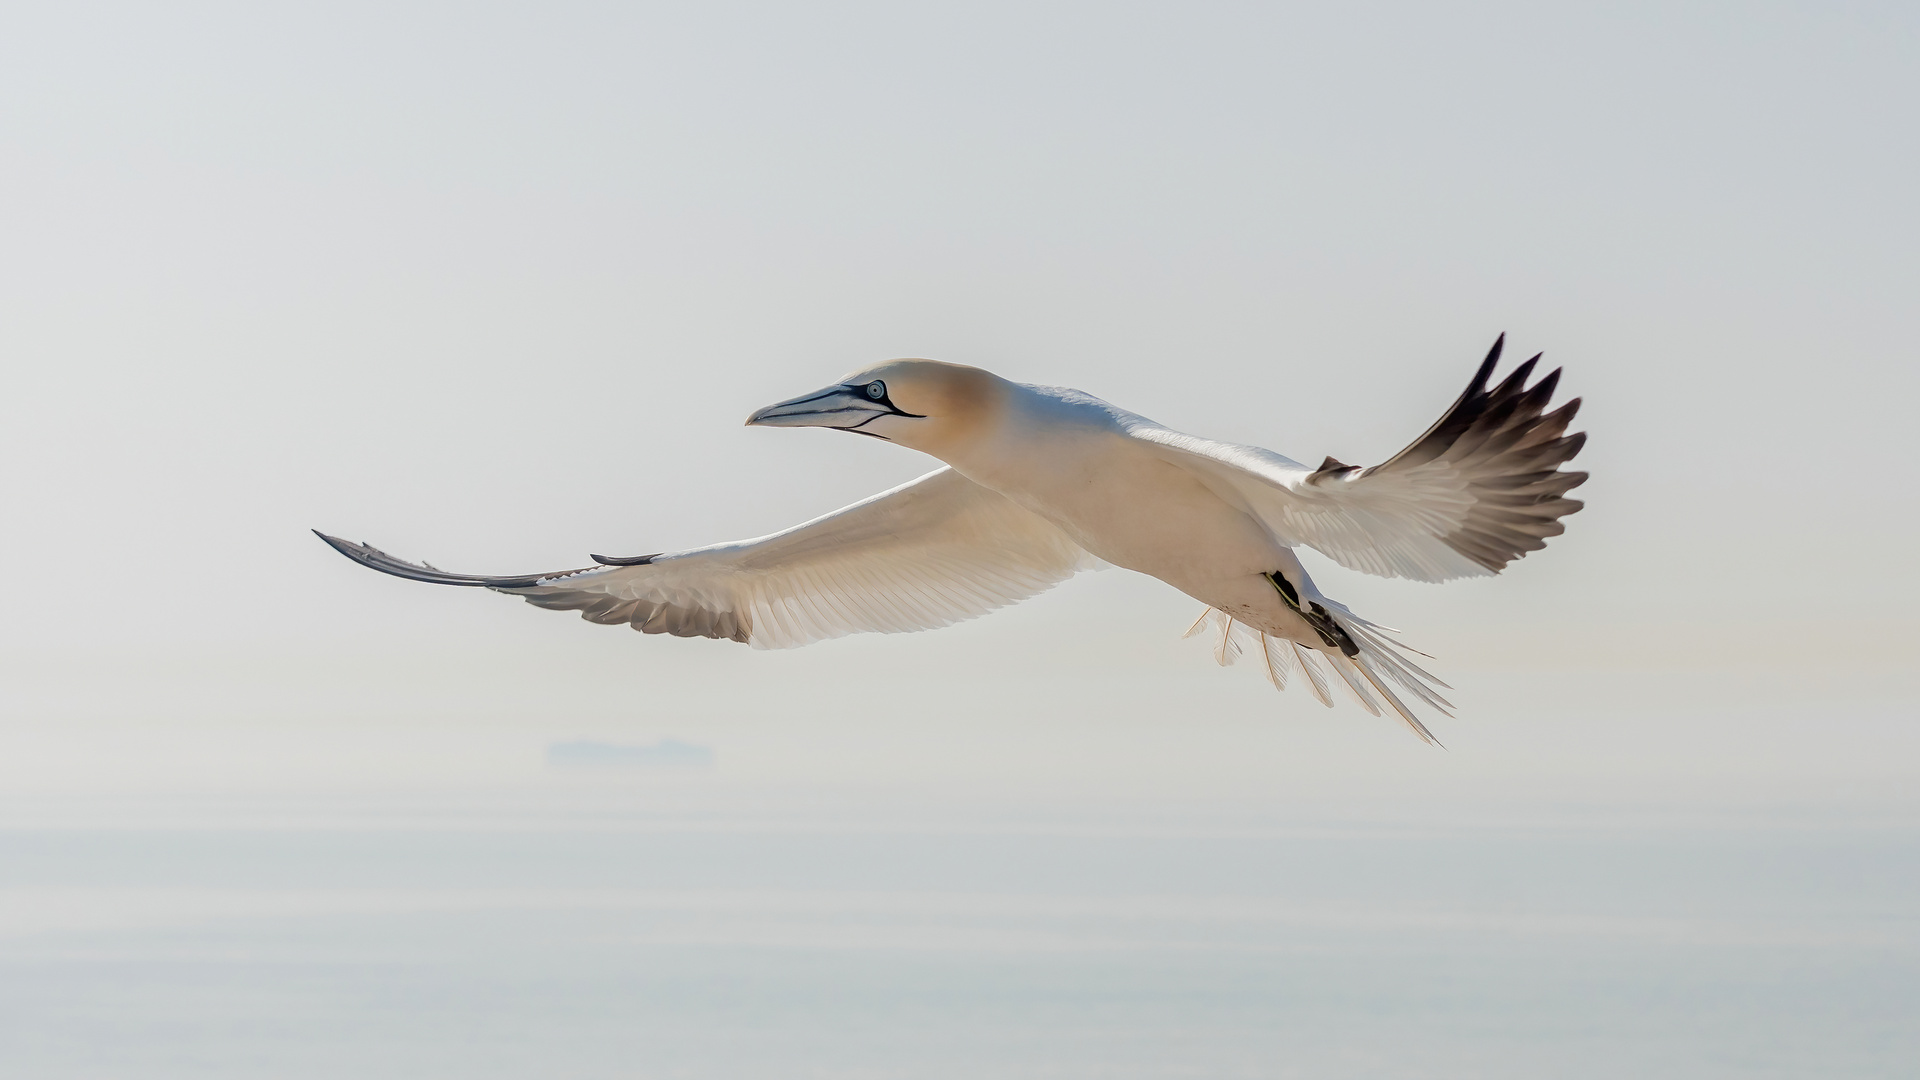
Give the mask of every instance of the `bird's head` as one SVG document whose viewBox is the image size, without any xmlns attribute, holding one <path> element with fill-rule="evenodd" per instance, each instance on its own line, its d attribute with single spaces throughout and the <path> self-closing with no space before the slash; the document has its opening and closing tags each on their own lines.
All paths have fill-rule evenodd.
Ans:
<svg viewBox="0 0 1920 1080">
<path fill-rule="evenodd" d="M 1007 383 L 982 369 L 924 359 L 899 359 L 858 371 L 820 390 L 763 408 L 747 419 L 748 426 L 793 427 L 827 427 L 891 441 L 941 457 L 987 429 L 1003 405 Z"/>
</svg>

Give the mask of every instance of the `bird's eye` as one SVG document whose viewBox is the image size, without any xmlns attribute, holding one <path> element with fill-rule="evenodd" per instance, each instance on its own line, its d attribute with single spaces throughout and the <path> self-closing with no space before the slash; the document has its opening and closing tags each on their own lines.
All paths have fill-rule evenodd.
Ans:
<svg viewBox="0 0 1920 1080">
<path fill-rule="evenodd" d="M 865 392 L 870 399 L 877 401 L 883 399 L 886 395 L 886 388 L 884 382 L 877 380 L 866 385 Z"/>
</svg>

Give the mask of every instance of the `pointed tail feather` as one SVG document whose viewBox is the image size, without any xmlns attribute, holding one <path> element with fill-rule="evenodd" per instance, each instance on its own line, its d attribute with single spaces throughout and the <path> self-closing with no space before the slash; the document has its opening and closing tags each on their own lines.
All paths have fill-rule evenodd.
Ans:
<svg viewBox="0 0 1920 1080">
<path fill-rule="evenodd" d="M 1320 653 L 1315 650 L 1304 648 L 1296 642 L 1288 642 L 1301 668 L 1307 676 L 1314 695 L 1322 705 L 1329 708 L 1334 706 L 1329 690 L 1329 682 L 1319 666 L 1325 662 Z"/>
<path fill-rule="evenodd" d="M 1385 684 L 1378 678 L 1365 661 L 1366 654 L 1363 651 L 1360 663 L 1348 662 L 1366 677 L 1374 689 L 1415 733 L 1428 742 L 1436 746 L 1444 747 L 1432 733 Z"/>
<path fill-rule="evenodd" d="M 1214 656 L 1217 664 L 1221 666 L 1229 666 L 1235 662 L 1242 652 L 1239 636 L 1235 634 L 1236 624 L 1232 618 L 1223 616 L 1223 623 L 1218 640 L 1214 649 Z"/>
<path fill-rule="evenodd" d="M 1327 662 L 1334 670 L 1349 691 L 1352 698 L 1372 715 L 1377 717 L 1381 715 L 1380 707 L 1361 676 L 1359 666 L 1344 656 L 1337 657 L 1323 653 Z"/>
<path fill-rule="evenodd" d="M 1451 718 L 1454 706 L 1436 691 L 1450 687 L 1409 658 L 1408 653 L 1427 656 L 1384 636 L 1392 631 L 1353 614 L 1342 605 L 1329 603 L 1335 620 L 1358 648 L 1352 656 L 1315 648 L 1265 634 L 1213 608 L 1207 608 L 1183 636 L 1192 637 L 1209 627 L 1217 635 L 1213 651 L 1217 664 L 1230 666 L 1247 650 L 1260 656 L 1266 677 L 1276 688 L 1285 691 L 1288 679 L 1296 670 L 1304 674 L 1314 697 L 1327 707 L 1333 706 L 1328 668 L 1359 705 L 1377 717 L 1388 708 L 1422 739 L 1437 746 L 1442 745 L 1395 690 L 1395 686 L 1427 706 Z"/>
<path fill-rule="evenodd" d="M 1287 679 L 1297 666 L 1291 649 L 1285 647 L 1288 643 L 1261 633 L 1261 652 L 1269 682 L 1278 690 L 1285 691 Z"/>
<path fill-rule="evenodd" d="M 1448 685 L 1398 653 L 1394 643 L 1378 636 L 1363 631 L 1354 637 L 1362 646 L 1360 657 L 1365 660 L 1370 671 L 1400 685 L 1428 705 L 1451 717 L 1452 703 L 1437 693 L 1432 687 L 1451 689 Z"/>
</svg>

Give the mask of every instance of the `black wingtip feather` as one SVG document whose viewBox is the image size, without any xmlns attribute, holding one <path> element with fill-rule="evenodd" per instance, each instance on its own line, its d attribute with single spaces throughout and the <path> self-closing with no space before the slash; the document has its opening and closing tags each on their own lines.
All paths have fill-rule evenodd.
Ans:
<svg viewBox="0 0 1920 1080">
<path fill-rule="evenodd" d="M 1496 339 L 1462 397 L 1469 398 L 1482 392 L 1496 367 L 1504 349 L 1505 333 L 1501 332 Z"/>
<path fill-rule="evenodd" d="M 347 558 L 370 569 L 405 579 L 445 585 L 502 589 L 530 588 L 545 579 L 581 571 L 563 571 L 547 574 L 492 576 L 448 573 L 426 565 L 406 562 L 364 543 L 356 543 L 312 530 L 324 541 Z"/>
<path fill-rule="evenodd" d="M 1541 358 L 1541 354 L 1537 354 L 1518 366 L 1490 392 L 1490 398 L 1497 403 L 1519 396 L 1537 363 Z"/>
<path fill-rule="evenodd" d="M 1518 411 L 1524 414 L 1539 416 L 1550 401 L 1559 381 L 1559 370 L 1557 369 L 1545 376 L 1517 397 Z"/>
<path fill-rule="evenodd" d="M 652 554 L 634 557 L 613 557 L 596 554 L 589 554 L 591 558 L 597 563 L 604 566 L 629 566 L 650 565 L 661 553 L 657 552 Z"/>
<path fill-rule="evenodd" d="M 1581 509 L 1582 503 L 1559 496 L 1586 480 L 1585 473 L 1560 473 L 1555 467 L 1576 455 L 1587 441 L 1584 433 L 1561 435 L 1577 413 L 1582 399 L 1575 398 L 1551 412 L 1544 412 L 1560 383 L 1561 369 L 1555 368 L 1530 387 L 1526 383 L 1544 355 L 1538 353 L 1523 362 L 1490 390 L 1487 385 L 1504 349 L 1505 333 L 1500 334 L 1464 393 L 1424 434 L 1386 462 L 1356 472 L 1355 480 L 1393 469 L 1414 468 L 1442 457 L 1482 475 L 1469 486 L 1477 501 L 1468 521 L 1441 539 L 1461 555 L 1495 573 L 1512 561 L 1544 546 L 1545 538 L 1564 531 L 1555 519 Z"/>
</svg>

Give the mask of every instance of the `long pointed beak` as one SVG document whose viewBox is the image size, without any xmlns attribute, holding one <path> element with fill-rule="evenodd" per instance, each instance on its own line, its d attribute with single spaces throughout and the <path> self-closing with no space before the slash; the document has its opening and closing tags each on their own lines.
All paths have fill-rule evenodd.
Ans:
<svg viewBox="0 0 1920 1080">
<path fill-rule="evenodd" d="M 878 416 L 894 412 L 886 404 L 869 400 L 861 387 L 834 386 L 763 408 L 746 419 L 747 426 L 856 428 Z"/>
</svg>

